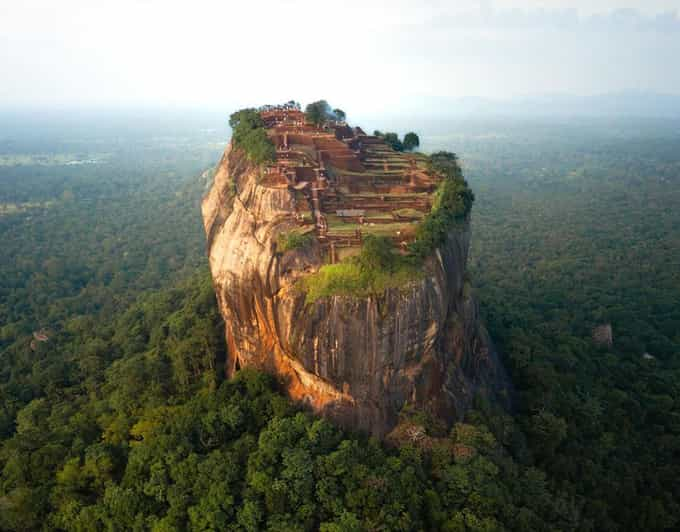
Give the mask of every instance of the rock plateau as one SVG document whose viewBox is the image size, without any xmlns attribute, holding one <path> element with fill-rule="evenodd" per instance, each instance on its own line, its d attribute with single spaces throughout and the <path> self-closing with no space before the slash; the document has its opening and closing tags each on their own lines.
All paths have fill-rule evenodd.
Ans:
<svg viewBox="0 0 680 532">
<path fill-rule="evenodd" d="M 465 275 L 470 238 L 469 216 L 425 262 L 423 278 L 371 297 L 327 296 L 309 304 L 297 281 L 322 267 L 327 258 L 319 242 L 282 252 L 277 247 L 277 236 L 295 228 L 299 199 L 292 187 L 272 187 L 262 183 L 262 167 L 251 163 L 242 151 L 229 145 L 224 153 L 202 205 L 210 267 L 220 310 L 224 318 L 228 351 L 228 375 L 244 367 L 255 367 L 278 376 L 291 397 L 341 425 L 383 437 L 398 424 L 400 411 L 407 405 L 426 410 L 449 423 L 462 417 L 478 394 L 507 401 L 508 380 L 479 315 L 478 308 Z"/>
</svg>

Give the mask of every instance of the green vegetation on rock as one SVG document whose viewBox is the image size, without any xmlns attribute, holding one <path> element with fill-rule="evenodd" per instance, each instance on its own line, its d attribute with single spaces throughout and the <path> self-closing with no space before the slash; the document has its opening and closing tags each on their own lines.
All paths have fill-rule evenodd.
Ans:
<svg viewBox="0 0 680 532">
<path fill-rule="evenodd" d="M 399 138 L 398 134 L 393 132 L 387 132 L 382 135 L 383 140 L 394 150 L 398 152 L 404 152 L 404 147 L 402 142 Z"/>
<path fill-rule="evenodd" d="M 259 113 L 256 109 L 243 109 L 234 113 L 230 117 L 229 123 L 232 130 L 232 142 L 235 147 L 244 151 L 250 161 L 255 164 L 263 164 L 271 162 L 275 159 L 276 153 L 274 145 L 267 135 L 262 119 Z"/>
<path fill-rule="evenodd" d="M 332 115 L 331 107 L 326 100 L 320 100 L 309 104 L 305 107 L 305 116 L 308 122 L 316 126 L 322 126 Z"/>
<path fill-rule="evenodd" d="M 428 161 L 428 169 L 432 172 L 441 174 L 450 179 L 462 179 L 462 171 L 459 164 L 458 156 L 454 153 L 446 151 L 438 151 L 430 154 Z"/>
<path fill-rule="evenodd" d="M 336 119 L 341 122 L 346 120 L 346 113 L 342 109 L 336 108 L 332 111 Z"/>
<path fill-rule="evenodd" d="M 311 303 L 323 297 L 337 295 L 360 297 L 367 297 L 381 294 L 388 288 L 406 288 L 409 283 L 419 278 L 422 274 L 406 257 L 397 253 L 391 240 L 386 237 L 368 235 L 365 239 L 360 254 L 356 257 L 351 257 L 340 263 L 324 265 L 315 273 L 305 277 L 301 281 L 301 287 L 306 294 L 306 303 Z"/>
<path fill-rule="evenodd" d="M 422 276 L 422 264 L 438 247 L 444 244 L 451 232 L 461 227 L 472 207 L 474 196 L 463 177 L 455 154 L 448 152 L 437 152 L 431 156 L 429 163 L 431 170 L 445 176 L 434 194 L 432 209 L 418 224 L 415 240 L 409 245 L 407 254 L 403 255 L 397 252 L 391 239 L 385 236 L 371 235 L 365 237 L 359 256 L 349 258 L 338 264 L 324 265 L 319 271 L 304 278 L 301 282 L 301 288 L 307 293 L 306 300 L 309 304 L 325 296 L 341 295 L 363 297 L 380 294 L 386 289 L 403 286 Z"/>
<path fill-rule="evenodd" d="M 277 238 L 277 250 L 280 252 L 284 252 L 296 249 L 300 249 L 309 245 L 313 242 L 314 238 L 311 233 L 302 234 L 295 231 L 279 234 Z"/>
<path fill-rule="evenodd" d="M 432 209 L 419 224 L 416 233 L 416 237 L 409 247 L 409 251 L 416 259 L 423 260 L 433 253 L 435 249 L 443 244 L 452 230 L 466 218 L 472 207 L 474 196 L 463 176 L 455 154 L 448 152 L 438 152 L 431 155 L 429 163 L 432 170 L 443 175 L 443 179 L 434 195 Z"/>
<path fill-rule="evenodd" d="M 418 136 L 415 132 L 409 132 L 405 134 L 403 141 L 403 146 L 405 151 L 412 151 L 417 148 L 420 144 L 420 140 Z"/>
<path fill-rule="evenodd" d="M 321 126 L 328 122 L 333 120 L 342 122 L 346 120 L 346 114 L 342 109 L 336 108 L 331 110 L 330 104 L 325 100 L 318 100 L 307 105 L 305 109 L 305 115 L 307 122 L 316 126 Z"/>
<path fill-rule="evenodd" d="M 420 140 L 418 136 L 415 132 L 408 132 L 401 141 L 398 134 L 394 132 L 383 132 L 375 129 L 373 135 L 381 138 L 394 150 L 399 152 L 408 151 L 412 151 L 420 146 Z"/>
</svg>

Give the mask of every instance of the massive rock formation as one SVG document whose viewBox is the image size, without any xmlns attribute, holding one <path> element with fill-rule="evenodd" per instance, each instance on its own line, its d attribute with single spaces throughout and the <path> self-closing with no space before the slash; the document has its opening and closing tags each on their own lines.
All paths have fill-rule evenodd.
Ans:
<svg viewBox="0 0 680 532">
<path fill-rule="evenodd" d="M 465 270 L 470 237 L 469 220 L 460 231 L 451 233 L 447 241 L 426 263 L 426 276 L 402 288 L 391 289 L 376 297 L 356 298 L 345 296 L 326 297 L 308 305 L 296 282 L 300 277 L 317 270 L 323 263 L 318 243 L 283 253 L 277 251 L 276 236 L 294 227 L 295 196 L 287 187 L 262 187 L 258 168 L 251 165 L 239 150 L 226 149 L 202 206 L 211 269 L 219 305 L 225 321 L 228 350 L 228 374 L 248 365 L 279 375 L 291 397 L 347 427 L 356 428 L 382 437 L 396 425 L 400 411 L 406 404 L 426 409 L 449 422 L 462 417 L 477 393 L 503 398 L 508 385 L 501 364 L 479 319 L 477 306 L 466 281 Z"/>
</svg>

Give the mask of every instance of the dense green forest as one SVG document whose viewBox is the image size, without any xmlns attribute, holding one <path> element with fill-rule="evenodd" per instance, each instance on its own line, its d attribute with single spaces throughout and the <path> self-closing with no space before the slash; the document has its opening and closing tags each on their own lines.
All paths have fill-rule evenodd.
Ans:
<svg viewBox="0 0 680 532">
<path fill-rule="evenodd" d="M 575 146 L 554 144 L 543 147 L 504 146 L 493 158 L 470 157 L 469 175 L 474 177 L 479 204 L 475 210 L 472 270 L 485 317 L 496 342 L 502 347 L 517 390 L 518 422 L 529 438 L 537 465 L 550 476 L 553 486 L 581 500 L 583 518 L 595 524 L 594 529 L 661 530 L 680 526 L 680 283 L 680 136 L 659 133 L 593 140 L 586 138 Z M 593 327 L 611 322 L 615 341 L 611 350 L 596 348 L 589 335 Z"/>
<path fill-rule="evenodd" d="M 670 123 L 483 123 L 434 125 L 420 137 L 424 150 L 456 150 L 475 195 L 470 272 L 485 319 L 515 383 L 515 410 L 508 414 L 480 401 L 466 419 L 449 430 L 413 412 L 404 412 L 404 421 L 425 425 L 427 437 L 398 448 L 338 429 L 291 404 L 268 376 L 245 370 L 230 382 L 223 379 L 223 330 L 206 264 L 199 203 L 228 133 L 211 122 L 158 124 L 142 119 L 137 129 L 110 118 L 69 126 L 57 121 L 27 128 L 19 118 L 0 131 L 0 417 L 0 530 L 323 530 L 329 532 L 372 530 L 668 530 L 680 526 L 680 198 L 680 128 Z M 593 326 L 612 324 L 613 348 L 597 347 L 590 338 Z"/>
</svg>

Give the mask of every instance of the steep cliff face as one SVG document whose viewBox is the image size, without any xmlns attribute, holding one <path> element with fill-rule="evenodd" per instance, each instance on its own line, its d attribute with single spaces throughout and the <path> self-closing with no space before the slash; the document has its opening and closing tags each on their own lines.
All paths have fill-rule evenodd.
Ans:
<svg viewBox="0 0 680 532">
<path fill-rule="evenodd" d="M 283 253 L 277 252 L 276 235 L 294 228 L 295 197 L 286 187 L 274 188 L 259 185 L 259 170 L 248 163 L 241 153 L 228 147 L 218 167 L 213 184 L 202 205 L 204 224 L 208 240 L 209 260 L 220 309 L 224 317 L 229 354 L 228 373 L 250 365 L 274 373 L 284 381 L 290 396 L 345 426 L 383 436 L 396 425 L 399 411 L 407 404 L 428 409 L 449 422 L 463 415 L 477 393 L 504 398 L 508 382 L 489 338 L 479 320 L 477 306 L 464 279 L 470 235 L 468 220 L 459 231 L 451 233 L 446 243 L 427 262 L 424 277 L 398 289 L 389 289 L 379 296 L 363 298 L 333 295 L 308 305 L 296 282 L 300 277 L 317 270 L 323 263 L 318 244 Z"/>
</svg>

